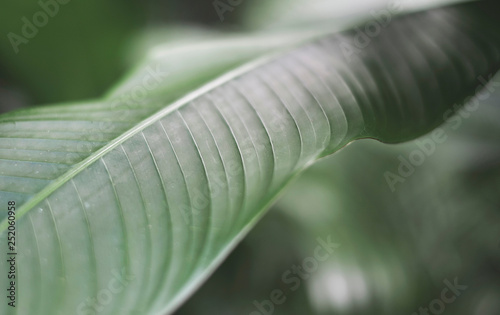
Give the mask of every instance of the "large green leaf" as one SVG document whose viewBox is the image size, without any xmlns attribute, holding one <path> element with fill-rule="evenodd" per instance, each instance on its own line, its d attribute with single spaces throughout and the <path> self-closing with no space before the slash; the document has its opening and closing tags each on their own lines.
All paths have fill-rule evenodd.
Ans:
<svg viewBox="0 0 500 315">
<path fill-rule="evenodd" d="M 172 51 L 169 47 L 160 48 L 129 78 L 101 101 L 21 111 L 0 116 L 0 199 L 2 205 L 1 248 L 7 248 L 6 213 L 8 199 L 17 202 L 17 268 L 18 303 L 16 309 L 0 304 L 1 314 L 94 314 L 93 308 L 103 314 L 161 314 L 173 311 L 202 283 L 265 212 L 267 206 L 296 174 L 318 159 L 359 138 L 375 138 L 385 142 L 399 142 L 419 136 L 441 123 L 443 113 L 455 103 L 477 91 L 483 79 L 496 72 L 500 64 L 500 38 L 495 30 L 499 23 L 488 14 L 488 2 L 439 9 L 413 14 L 393 21 L 361 49 L 355 47 L 359 34 L 356 30 L 327 35 L 324 30 L 276 39 L 276 34 L 237 41 L 233 38 Z M 169 78 L 150 74 L 163 65 L 168 65 Z M 9 264 L 3 258 L 0 263 L 0 274 L 7 274 Z"/>
</svg>

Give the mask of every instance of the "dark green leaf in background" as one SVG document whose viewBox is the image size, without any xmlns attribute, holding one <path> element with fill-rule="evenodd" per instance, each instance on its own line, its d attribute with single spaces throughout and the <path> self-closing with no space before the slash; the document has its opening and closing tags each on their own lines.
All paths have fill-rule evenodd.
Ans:
<svg viewBox="0 0 500 315">
<path fill-rule="evenodd" d="M 262 216 L 269 205 L 292 178 L 319 158 L 331 154 L 355 139 L 372 138 L 391 143 L 411 140 L 431 130 L 443 122 L 443 114 L 458 102 L 482 88 L 482 80 L 495 73 L 500 65 L 498 21 L 488 15 L 494 5 L 488 2 L 454 6 L 414 14 L 395 20 L 357 54 L 346 54 L 345 46 L 354 45 L 359 33 L 355 30 L 331 34 L 325 29 L 249 35 L 242 37 L 216 35 L 213 41 L 186 43 L 175 48 L 165 45 L 152 50 L 144 62 L 127 78 L 102 99 L 91 102 L 24 110 L 0 116 L 0 201 L 17 200 L 18 233 L 23 236 L 19 249 L 19 307 L 14 310 L 19 314 L 69 314 L 90 309 L 88 300 L 99 295 L 119 275 L 124 278 L 122 290 L 112 296 L 99 312 L 105 314 L 160 314 L 173 311 L 205 280 Z M 0 273 L 7 273 L 7 262 L 1 259 Z M 13 310 L 2 303 L 2 313 L 13 314 Z M 4 246 L 6 220 L 0 224 Z"/>
</svg>

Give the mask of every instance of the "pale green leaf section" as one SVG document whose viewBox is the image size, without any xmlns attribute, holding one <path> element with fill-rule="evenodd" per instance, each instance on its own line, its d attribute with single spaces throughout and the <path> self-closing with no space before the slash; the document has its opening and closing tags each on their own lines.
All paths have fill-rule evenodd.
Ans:
<svg viewBox="0 0 500 315">
<path fill-rule="evenodd" d="M 309 27 L 316 28 L 320 22 L 326 27 L 343 29 L 348 26 L 352 26 L 360 19 L 385 21 L 388 17 L 393 18 L 396 13 L 405 13 L 438 7 L 448 4 L 464 2 L 468 0 L 351 0 L 348 2 L 342 1 L 320 0 L 277 0 L 273 1 L 261 0 L 255 0 L 253 5 L 251 5 L 244 16 L 244 22 L 247 27 L 261 30 L 263 28 L 269 31 L 296 28 L 301 29 Z M 232 14 L 226 10 L 227 15 Z"/>
<path fill-rule="evenodd" d="M 146 63 L 102 101 L 21 111 L 0 117 L 0 195 L 3 218 L 8 200 L 17 201 L 18 303 L 15 309 L 0 303 L 1 314 L 138 314 L 170 314 L 202 283 L 257 221 L 287 183 L 299 172 L 319 158 L 332 153 L 355 139 L 371 137 L 387 142 L 399 142 L 419 136 L 442 122 L 442 113 L 464 97 L 475 92 L 479 76 L 487 77 L 497 71 L 500 63 L 499 36 L 491 27 L 497 25 L 470 5 L 435 10 L 408 16 L 394 22 L 355 55 L 346 54 L 345 45 L 353 45 L 355 31 L 319 36 L 324 30 L 305 36 L 253 46 L 253 50 L 242 53 L 240 43 L 235 48 L 240 56 L 225 63 L 218 59 L 217 49 L 208 47 L 197 54 L 188 49 L 185 61 L 179 53 L 170 53 L 180 78 L 162 81 L 148 90 L 154 79 L 143 81 L 162 59 L 163 51 Z M 1 248 L 7 248 L 6 220 L 1 223 Z M 0 275 L 6 275 L 9 266 L 3 257 L 0 262 Z M 126 99 L 139 85 L 147 92 Z M 202 67 L 203 81 L 195 76 L 197 66 Z M 183 78 L 179 65 L 182 61 L 188 70 Z M 223 50 L 232 49 L 229 41 Z M 193 56 L 212 56 L 197 59 Z"/>
</svg>

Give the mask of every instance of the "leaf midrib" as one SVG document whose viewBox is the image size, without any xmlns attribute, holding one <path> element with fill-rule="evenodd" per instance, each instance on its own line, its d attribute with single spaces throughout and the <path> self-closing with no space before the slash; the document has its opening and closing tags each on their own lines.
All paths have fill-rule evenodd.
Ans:
<svg viewBox="0 0 500 315">
<path fill-rule="evenodd" d="M 260 66 L 264 65 L 284 54 L 291 51 L 295 48 L 305 44 L 310 43 L 329 34 L 333 35 L 331 31 L 322 31 L 306 39 L 302 39 L 287 46 L 245 63 L 242 65 L 221 75 L 215 79 L 198 88 L 188 93 L 184 96 L 138 123 L 110 142 L 98 150 L 94 152 L 84 160 L 76 164 L 69 170 L 43 189 L 30 199 L 17 210 L 17 220 L 22 217 L 36 205 L 42 201 L 71 179 L 112 150 L 126 141 L 139 132 L 175 111 L 187 105 L 192 101 L 205 94 L 227 83 L 236 78 L 246 74 L 254 70 Z M 8 227 L 7 217 L 0 224 L 0 234 Z"/>
</svg>

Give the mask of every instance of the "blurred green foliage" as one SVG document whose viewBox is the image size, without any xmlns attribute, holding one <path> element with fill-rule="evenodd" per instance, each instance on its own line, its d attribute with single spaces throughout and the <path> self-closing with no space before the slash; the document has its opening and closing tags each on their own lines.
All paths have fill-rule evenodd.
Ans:
<svg viewBox="0 0 500 315">
<path fill-rule="evenodd" d="M 222 25 L 211 1 L 198 0 L 180 1 L 160 1 L 156 0 L 136 1 L 113 0 L 109 1 L 87 0 L 42 0 L 38 1 L 10 1 L 5 4 L 6 8 L 0 11 L 0 113 L 17 107 L 78 100 L 101 97 L 131 66 L 125 58 L 132 40 L 138 36 L 148 27 L 181 22 L 218 26 Z M 234 14 L 228 15 L 223 25 L 228 28 L 242 12 L 238 10 Z"/>
<path fill-rule="evenodd" d="M 444 280 L 457 278 L 469 288 L 452 303 L 446 305 L 446 314 L 467 314 L 496 315 L 500 309 L 500 154 L 499 93 L 496 92 L 455 131 L 449 124 L 444 126 L 449 138 L 434 151 L 416 171 L 392 192 L 384 177 L 384 172 L 396 170 L 399 164 L 398 155 L 406 156 L 418 148 L 414 142 L 389 146 L 368 140 L 355 143 L 314 166 L 297 180 L 275 207 L 214 275 L 177 314 L 249 314 L 256 309 L 252 302 L 266 300 L 273 289 L 282 288 L 288 297 L 285 304 L 276 307 L 275 314 L 411 314 L 440 296 Z M 56 14 L 25 44 L 20 44 L 17 54 L 7 34 L 22 35 L 23 17 L 31 21 L 42 8 L 37 1 L 9 1 L 7 10 L 0 11 L 0 27 L 2 39 L 0 43 L 0 94 L 9 89 L 25 103 L 37 104 L 98 97 L 123 75 L 128 66 L 125 61 L 130 40 L 147 25 L 155 25 L 177 20 L 229 27 L 234 27 L 247 4 L 227 15 L 227 22 L 222 26 L 211 1 L 123 1 L 71 0 L 66 4 L 58 4 L 60 14 Z M 293 293 L 281 281 L 282 273 L 309 255 L 316 243 L 316 237 L 328 235 L 343 246 Z M 254 12 L 255 19 L 245 17 L 247 25 L 254 26 L 262 22 L 262 16 Z M 0 107 L 5 109 L 12 98 L 0 96 Z"/>
<path fill-rule="evenodd" d="M 95 0 L 84 1 L 72 0 L 59 3 L 54 0 L 43 0 L 39 1 L 9 1 L 8 9 L 0 11 L 0 27 L 2 31 L 0 45 L 0 63 L 5 72 L 4 76 L 27 93 L 34 104 L 73 100 L 99 96 L 103 92 L 122 75 L 125 69 L 120 57 L 127 41 L 133 32 L 144 22 L 145 16 L 144 8 L 136 2 L 127 2 L 116 0 L 103 2 Z"/>
</svg>

